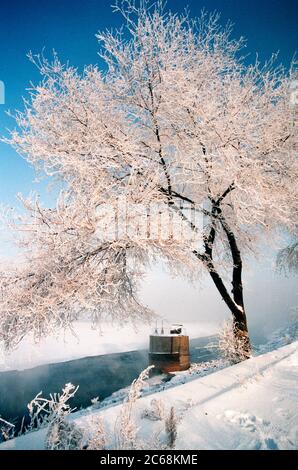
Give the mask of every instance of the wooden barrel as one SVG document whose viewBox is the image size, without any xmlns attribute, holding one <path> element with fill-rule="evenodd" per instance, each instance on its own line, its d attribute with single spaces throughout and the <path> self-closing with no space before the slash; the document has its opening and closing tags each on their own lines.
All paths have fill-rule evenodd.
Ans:
<svg viewBox="0 0 298 470">
<path fill-rule="evenodd" d="M 189 337 L 185 335 L 150 335 L 149 358 L 150 365 L 154 365 L 155 367 L 163 372 L 171 372 L 187 370 L 190 366 L 189 343 Z"/>
</svg>

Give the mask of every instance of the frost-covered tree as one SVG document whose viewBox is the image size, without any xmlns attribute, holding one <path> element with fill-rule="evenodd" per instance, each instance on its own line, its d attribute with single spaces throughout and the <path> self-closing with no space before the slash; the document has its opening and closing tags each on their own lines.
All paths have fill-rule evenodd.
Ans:
<svg viewBox="0 0 298 470">
<path fill-rule="evenodd" d="M 59 198 L 55 209 L 45 209 L 35 200 L 22 200 L 27 213 L 10 222 L 19 235 L 27 260 L 16 268 L 2 272 L 0 310 L 1 336 L 9 346 L 31 331 L 41 335 L 60 326 L 69 326 L 82 310 L 89 312 L 96 322 L 107 313 L 121 321 L 150 313 L 138 301 L 137 290 L 141 269 L 156 255 L 165 258 L 173 269 L 183 266 L 187 272 L 207 271 L 232 315 L 236 337 L 242 341 L 249 357 L 250 350 L 242 282 L 242 263 L 244 253 L 254 253 L 261 235 L 271 235 L 281 226 L 292 232 L 296 223 L 291 210 L 297 200 L 297 160 L 294 153 L 294 109 L 289 97 L 291 74 L 274 65 L 274 57 L 263 66 L 258 62 L 247 67 L 241 58 L 242 40 L 232 40 L 230 26 L 220 27 L 217 15 L 203 13 L 198 20 L 173 14 L 164 9 L 161 2 L 151 5 L 144 0 L 139 7 L 132 1 L 123 1 L 114 8 L 124 16 L 124 28 L 119 31 L 99 33 L 100 55 L 106 64 L 105 71 L 89 65 L 81 75 L 73 68 L 61 64 L 55 55 L 53 63 L 40 56 L 30 56 L 42 75 L 42 82 L 33 89 L 23 112 L 16 114 L 17 128 L 8 140 L 24 158 L 43 174 L 63 181 L 65 189 Z M 147 235 L 151 233 L 149 206 L 154 204 L 160 216 L 181 221 L 181 226 L 191 232 L 196 242 L 201 235 L 202 245 L 169 232 L 167 236 L 140 236 L 136 233 L 118 231 L 115 237 L 108 236 L 113 217 L 105 211 L 107 205 L 117 208 L 122 197 L 130 204 L 146 208 Z M 127 209 L 124 216 L 129 227 L 135 223 L 136 213 Z M 204 225 L 198 222 L 197 214 L 204 216 Z M 227 281 L 233 285 L 230 291 Z"/>
</svg>

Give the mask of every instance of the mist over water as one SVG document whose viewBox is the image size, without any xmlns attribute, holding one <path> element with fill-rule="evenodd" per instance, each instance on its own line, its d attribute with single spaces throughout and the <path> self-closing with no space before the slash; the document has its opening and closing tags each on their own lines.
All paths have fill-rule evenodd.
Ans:
<svg viewBox="0 0 298 470">
<path fill-rule="evenodd" d="M 66 383 L 72 383 L 80 386 L 73 399 L 69 402 L 72 408 L 80 409 L 90 406 L 92 398 L 99 397 L 100 401 L 108 397 L 113 393 L 130 385 L 133 380 L 149 365 L 148 350 L 141 350 L 85 358 L 54 364 L 48 364 L 21 371 L 10 371 L 0 373 L 0 416 L 16 425 L 16 433 L 20 430 L 23 417 L 25 427 L 30 422 L 27 405 L 41 390 L 43 397 L 48 397 L 50 393 L 60 392 Z M 207 337 L 202 339 L 195 339 L 190 341 L 190 354 L 192 362 L 208 361 L 217 358 L 218 354 L 216 350 L 207 348 L 208 343 L 213 342 L 213 337 Z M 161 381 L 168 380 L 168 377 L 163 374 Z"/>
</svg>

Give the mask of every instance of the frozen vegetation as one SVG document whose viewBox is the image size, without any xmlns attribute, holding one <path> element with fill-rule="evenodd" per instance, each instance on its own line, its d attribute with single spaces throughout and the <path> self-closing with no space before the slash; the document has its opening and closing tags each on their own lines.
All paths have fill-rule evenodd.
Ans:
<svg viewBox="0 0 298 470">
<path fill-rule="evenodd" d="M 166 384 L 155 384 L 153 379 L 147 378 L 149 370 L 145 371 L 128 389 L 121 390 L 101 403 L 96 401 L 88 409 L 70 414 L 71 409 L 67 402 L 75 391 L 75 387 L 67 383 L 61 395 L 52 396 L 49 400 L 38 395 L 31 403 L 30 408 L 35 425 L 39 418 L 39 409 L 44 408 L 48 409 L 47 417 L 39 429 L 5 442 L 0 446 L 0 450 L 19 449 L 58 449 L 85 448 L 96 449 L 153 448 L 200 449 L 293 449 L 297 447 L 297 414 L 296 410 L 297 394 L 296 389 L 298 358 L 297 328 L 295 324 L 285 330 L 277 332 L 266 345 L 261 346 L 253 358 L 231 366 L 224 360 L 209 363 L 193 364 L 189 371 L 177 374 Z"/>
</svg>

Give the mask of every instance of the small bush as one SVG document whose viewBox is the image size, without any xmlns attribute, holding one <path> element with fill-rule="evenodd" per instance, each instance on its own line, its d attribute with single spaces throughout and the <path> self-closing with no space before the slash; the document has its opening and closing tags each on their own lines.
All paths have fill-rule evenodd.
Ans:
<svg viewBox="0 0 298 470">
<path fill-rule="evenodd" d="M 172 406 L 170 410 L 170 412 L 166 420 L 165 421 L 165 429 L 167 437 L 167 443 L 169 448 L 172 449 L 175 447 L 175 444 L 177 436 L 177 428 L 178 422 L 175 411 L 174 407 Z"/>
<path fill-rule="evenodd" d="M 140 448 L 140 443 L 137 443 L 137 433 L 138 429 L 135 423 L 133 413 L 134 406 L 137 400 L 141 394 L 141 390 L 144 388 L 145 382 L 149 375 L 149 371 L 154 367 L 150 366 L 143 371 L 142 371 L 138 378 L 132 382 L 128 394 L 126 401 L 122 405 L 120 413 L 116 421 L 115 427 L 115 431 L 116 449 L 135 449 Z"/>
<path fill-rule="evenodd" d="M 235 327 L 233 321 L 228 320 L 224 323 L 223 327 L 219 333 L 218 338 L 218 344 L 217 346 L 223 357 L 233 364 L 246 360 L 248 357 L 248 355 L 243 339 L 239 337 L 235 334 Z"/>
<path fill-rule="evenodd" d="M 155 398 L 151 400 L 150 407 L 143 410 L 141 417 L 142 418 L 148 419 L 152 421 L 159 421 L 164 419 L 165 413 L 165 406 L 163 401 Z"/>
<path fill-rule="evenodd" d="M 83 432 L 76 424 L 67 422 L 66 419 L 71 412 L 75 410 L 70 407 L 68 402 L 75 394 L 78 388 L 68 382 L 62 390 L 62 394 L 51 394 L 49 399 L 41 397 L 41 391 L 28 405 L 31 421 L 27 431 L 30 430 L 48 425 L 48 429 L 45 442 L 45 448 L 49 450 L 61 450 L 80 449 L 83 445 Z"/>
<path fill-rule="evenodd" d="M 89 440 L 87 447 L 88 450 L 103 450 L 106 448 L 107 444 L 107 434 L 104 425 L 103 421 L 100 416 L 96 418 L 92 418 L 91 420 L 91 424 L 94 429 L 95 427 L 95 431 L 92 436 Z"/>
</svg>

